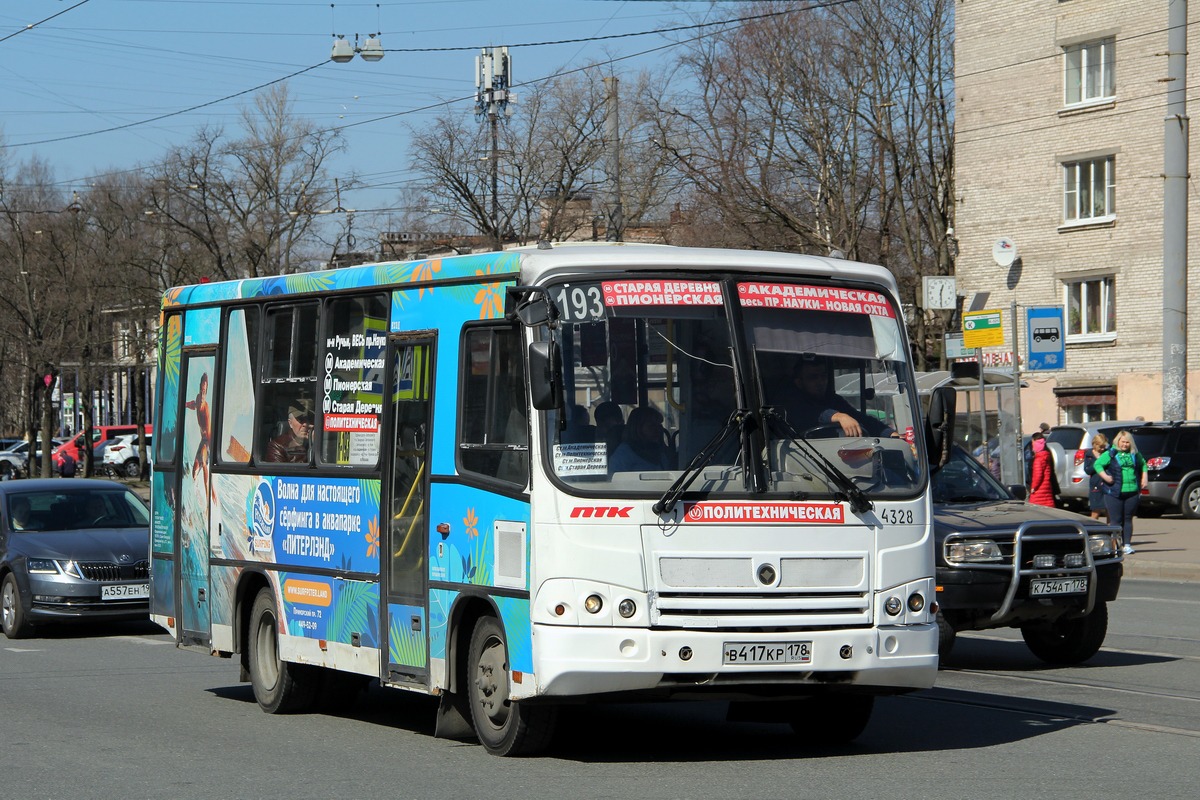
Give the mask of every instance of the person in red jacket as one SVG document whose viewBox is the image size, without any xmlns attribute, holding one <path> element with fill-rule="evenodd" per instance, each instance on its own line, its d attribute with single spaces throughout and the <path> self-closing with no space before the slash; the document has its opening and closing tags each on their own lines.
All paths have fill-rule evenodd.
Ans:
<svg viewBox="0 0 1200 800">
<path fill-rule="evenodd" d="M 1030 484 L 1030 491 L 1028 501 L 1033 504 L 1051 507 L 1055 507 L 1057 499 L 1057 485 L 1054 474 L 1054 466 L 1051 454 L 1041 433 L 1037 432 L 1031 436 L 1031 441 L 1033 456 Z"/>
</svg>

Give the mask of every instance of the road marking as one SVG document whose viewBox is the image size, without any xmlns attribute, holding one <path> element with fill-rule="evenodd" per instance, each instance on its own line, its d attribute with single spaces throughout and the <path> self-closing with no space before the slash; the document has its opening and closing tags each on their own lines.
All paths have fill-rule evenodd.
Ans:
<svg viewBox="0 0 1200 800">
<path fill-rule="evenodd" d="M 9 647 L 4 648 L 9 652 L 20 653 L 25 653 L 42 652 L 42 650 L 38 648 L 27 648 Z"/>
</svg>

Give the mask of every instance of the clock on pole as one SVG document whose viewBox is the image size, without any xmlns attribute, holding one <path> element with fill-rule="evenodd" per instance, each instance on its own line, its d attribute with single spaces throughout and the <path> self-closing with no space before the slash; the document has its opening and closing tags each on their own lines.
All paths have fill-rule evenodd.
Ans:
<svg viewBox="0 0 1200 800">
<path fill-rule="evenodd" d="M 954 276 L 925 275 L 923 279 L 924 299 L 923 307 L 927 309 L 952 310 L 956 308 L 957 299 L 956 280 Z"/>
</svg>

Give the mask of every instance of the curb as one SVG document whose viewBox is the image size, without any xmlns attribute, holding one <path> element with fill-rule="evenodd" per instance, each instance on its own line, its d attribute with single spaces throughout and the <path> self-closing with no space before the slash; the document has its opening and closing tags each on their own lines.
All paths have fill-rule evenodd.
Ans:
<svg viewBox="0 0 1200 800">
<path fill-rule="evenodd" d="M 1123 566 L 1123 577 L 1182 582 L 1200 582 L 1200 564 L 1194 564 L 1147 561 L 1135 561 L 1125 560 Z"/>
</svg>

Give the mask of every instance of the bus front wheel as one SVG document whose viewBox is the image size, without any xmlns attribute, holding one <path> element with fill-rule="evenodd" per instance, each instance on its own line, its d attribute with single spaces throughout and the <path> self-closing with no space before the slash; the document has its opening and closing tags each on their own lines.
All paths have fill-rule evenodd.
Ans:
<svg viewBox="0 0 1200 800">
<path fill-rule="evenodd" d="M 469 650 L 468 679 L 468 692 L 473 727 L 482 745 L 493 755 L 510 756 L 534 754 L 546 748 L 552 737 L 557 714 L 556 707 L 531 705 L 510 700 L 510 671 L 505 634 L 502 625 L 493 617 L 482 617 L 472 632 Z"/>
<path fill-rule="evenodd" d="M 874 697 L 866 694 L 846 694 L 830 693 L 796 701 L 793 707 L 790 722 L 794 733 L 802 745 L 812 747 L 837 747 L 851 744 L 865 729 L 873 712 Z"/>
<path fill-rule="evenodd" d="M 261 708 L 268 713 L 282 713 L 303 709 L 311 704 L 315 696 L 317 684 L 313 670 L 302 665 L 284 662 L 280 658 L 278 640 L 278 619 L 272 592 L 268 587 L 259 591 L 252 608 L 247 646 L 249 651 L 249 669 L 254 695 Z"/>
</svg>

